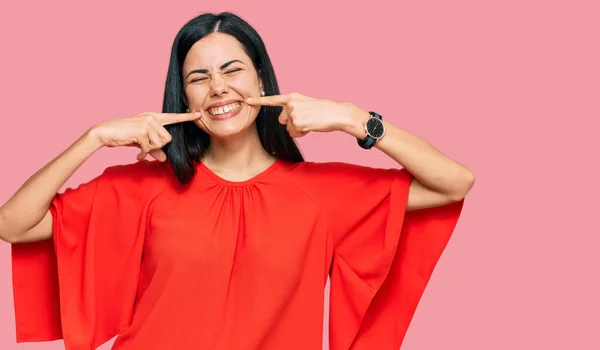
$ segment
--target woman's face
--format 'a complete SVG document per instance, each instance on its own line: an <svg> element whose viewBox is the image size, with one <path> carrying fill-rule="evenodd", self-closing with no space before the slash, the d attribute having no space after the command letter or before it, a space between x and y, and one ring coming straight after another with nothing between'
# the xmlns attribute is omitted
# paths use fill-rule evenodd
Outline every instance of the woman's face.
<svg viewBox="0 0 600 350"><path fill-rule="evenodd" d="M253 125L260 109L260 106L249 106L244 102L246 98L260 96L262 89L262 84L252 63L239 42L232 36L221 33L213 33L194 44L188 53L183 65L183 78L185 91L190 112L202 111L202 118L194 122L212 137L227 138L238 134Z"/></svg>

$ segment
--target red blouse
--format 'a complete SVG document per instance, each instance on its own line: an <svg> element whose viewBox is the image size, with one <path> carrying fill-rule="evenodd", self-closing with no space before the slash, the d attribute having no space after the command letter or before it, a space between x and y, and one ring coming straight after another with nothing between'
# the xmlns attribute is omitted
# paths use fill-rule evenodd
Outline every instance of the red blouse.
<svg viewBox="0 0 600 350"><path fill-rule="evenodd" d="M464 202L423 210L405 212L411 175L404 169L378 169L348 164L277 161L264 172L244 182L225 181L200 163L194 180L187 188L179 184L164 163L144 161L137 163L110 167L94 180L56 195L52 203L53 239L40 242L13 244L12 259L17 342L32 342L64 339L66 349L94 349L117 335L113 350L193 349L230 350L245 349L322 349L324 289L330 275L330 350L361 349L399 349L427 282L457 223Z"/></svg>

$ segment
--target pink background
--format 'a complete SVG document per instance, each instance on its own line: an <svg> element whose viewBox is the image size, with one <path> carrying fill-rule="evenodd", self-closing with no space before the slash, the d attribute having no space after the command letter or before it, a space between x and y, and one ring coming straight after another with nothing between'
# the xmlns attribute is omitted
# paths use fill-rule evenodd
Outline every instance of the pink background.
<svg viewBox="0 0 600 350"><path fill-rule="evenodd" d="M160 110L171 41L182 23L203 11L234 10L258 29L267 44L283 91L354 102L362 107L379 111L386 119L422 137L473 169L478 178L455 234L436 271L409 330L403 350L440 349L480 350L533 349L600 349L600 253L598 142L600 107L600 13L597 1L370 1L356 5L321 0L296 2L230 1L226 5L200 1L123 2L119 4L52 1L4 1L0 8L0 57L2 180L0 187L0 202L4 202L30 175L65 148L90 126L102 120L134 115L147 110ZM312 134L299 142L307 160L339 160L375 166L395 166L382 152L360 150L352 138L342 133ZM0 349L63 349L62 342L15 345L9 245L0 243ZM67 184L73 185L91 178L108 165L135 161L135 150L100 150Z"/></svg>

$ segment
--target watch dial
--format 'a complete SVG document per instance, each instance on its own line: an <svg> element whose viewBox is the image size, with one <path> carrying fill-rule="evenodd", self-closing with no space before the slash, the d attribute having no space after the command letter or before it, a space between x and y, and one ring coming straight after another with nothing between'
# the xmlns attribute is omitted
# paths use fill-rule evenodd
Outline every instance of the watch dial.
<svg viewBox="0 0 600 350"><path fill-rule="evenodd" d="M378 119L374 118L372 118L368 120L366 124L368 132L371 136L375 138L379 138L383 136L384 132L384 126L382 121Z"/></svg>

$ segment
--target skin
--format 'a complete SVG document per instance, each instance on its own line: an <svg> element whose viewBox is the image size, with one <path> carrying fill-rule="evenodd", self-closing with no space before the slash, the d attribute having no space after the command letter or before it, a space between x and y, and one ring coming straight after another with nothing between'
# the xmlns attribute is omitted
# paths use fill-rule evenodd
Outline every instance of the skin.
<svg viewBox="0 0 600 350"><path fill-rule="evenodd" d="M255 123L261 105L284 106L279 120L293 137L303 137L312 132L343 132L354 138L365 137L364 123L370 116L368 112L351 103L312 98L297 93L261 97L262 83L250 60L239 43L233 37L219 33L215 33L194 44L183 63L184 88L190 113L172 114L146 112L136 116L106 121L93 126L63 152L31 176L0 209L0 238L10 243L37 241L50 238L52 234L52 218L48 209L53 197L80 166L101 147L115 147L134 146L140 148L139 160L149 155L160 161L167 159L160 149L172 139L163 126L173 123L192 121L211 136L211 145L206 155L201 161L216 174L229 181L243 181L261 172L276 160L262 148ZM409 171L415 178L410 187L408 210L438 206L462 200L474 185L474 174L463 165L448 157L424 140L385 121L386 134L375 146ZM209 114L207 108L212 104L231 99L242 103L240 114L220 121Z"/></svg>

